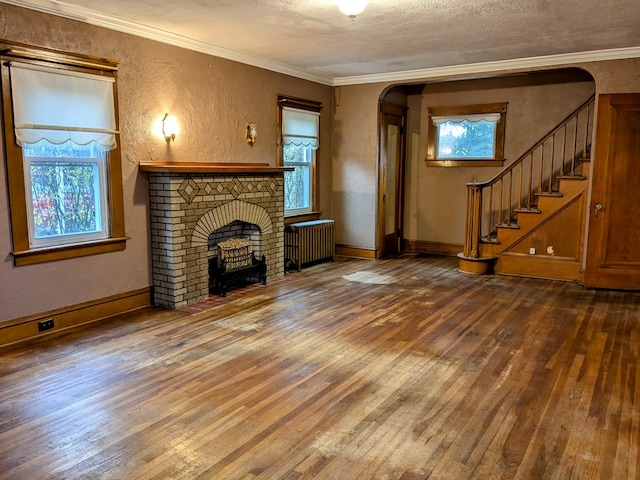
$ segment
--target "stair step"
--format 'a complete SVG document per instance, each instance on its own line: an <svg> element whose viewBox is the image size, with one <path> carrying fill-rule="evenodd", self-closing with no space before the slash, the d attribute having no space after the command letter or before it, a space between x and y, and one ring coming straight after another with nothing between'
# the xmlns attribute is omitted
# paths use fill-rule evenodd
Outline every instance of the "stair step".
<svg viewBox="0 0 640 480"><path fill-rule="evenodd" d="M557 177L557 179L568 180L580 180L580 181L588 179L586 178L588 177L581 175L577 175L573 174L575 175L569 175L561 176Z"/></svg>
<svg viewBox="0 0 640 480"><path fill-rule="evenodd" d="M482 237L481 241L482 243L499 245L500 244L499 240L495 237Z"/></svg>
<svg viewBox="0 0 640 480"><path fill-rule="evenodd" d="M550 192L540 192L534 193L535 196L542 197L563 197L563 196L560 192L554 191Z"/></svg>
<svg viewBox="0 0 640 480"><path fill-rule="evenodd" d="M496 228L515 229L520 229L520 227L518 224L514 223L501 223L495 225Z"/></svg>
<svg viewBox="0 0 640 480"><path fill-rule="evenodd" d="M542 210L537 209L537 208L533 206L530 208L526 208L514 209L513 212L516 213L521 213L530 214L528 213L535 214L540 214Z"/></svg>

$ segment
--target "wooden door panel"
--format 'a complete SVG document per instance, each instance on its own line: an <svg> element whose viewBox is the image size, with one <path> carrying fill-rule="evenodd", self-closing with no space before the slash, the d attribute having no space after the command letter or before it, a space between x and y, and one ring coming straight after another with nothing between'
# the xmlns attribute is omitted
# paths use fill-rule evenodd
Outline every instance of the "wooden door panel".
<svg viewBox="0 0 640 480"><path fill-rule="evenodd" d="M591 203L590 208L590 224L585 284L589 287L640 290L640 94L621 94L617 95L600 95L599 100Z"/></svg>

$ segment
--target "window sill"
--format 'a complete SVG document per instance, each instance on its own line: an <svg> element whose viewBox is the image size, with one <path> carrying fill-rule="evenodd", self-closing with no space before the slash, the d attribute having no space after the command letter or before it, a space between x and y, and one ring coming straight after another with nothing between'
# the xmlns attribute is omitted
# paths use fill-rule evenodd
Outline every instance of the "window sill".
<svg viewBox="0 0 640 480"><path fill-rule="evenodd" d="M30 265L65 259L124 250L129 237L118 237L92 242L49 247L37 248L21 251L16 251L12 252L14 259L14 265L19 266Z"/></svg>
<svg viewBox="0 0 640 480"><path fill-rule="evenodd" d="M504 159L500 159L482 160L474 159L476 160L426 160L427 167L502 167L504 163Z"/></svg>
<svg viewBox="0 0 640 480"><path fill-rule="evenodd" d="M319 219L322 213L321 211L311 211L311 212L287 214L285 212L285 224L288 224Z"/></svg>

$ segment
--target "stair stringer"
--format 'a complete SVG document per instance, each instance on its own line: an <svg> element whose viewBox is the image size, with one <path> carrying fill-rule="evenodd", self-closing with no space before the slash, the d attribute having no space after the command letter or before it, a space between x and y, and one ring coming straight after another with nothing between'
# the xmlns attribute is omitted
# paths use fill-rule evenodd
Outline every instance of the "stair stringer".
<svg viewBox="0 0 640 480"><path fill-rule="evenodd" d="M518 228L512 228L498 229L496 242L486 243L480 243L480 257L494 257L507 251L528 236L534 231L546 223L556 215L583 195L586 190L588 182L584 180L577 181L573 180L568 181L561 179L559 191L563 196L542 196L538 198L538 209L539 213L532 214L522 213L516 213L516 219Z"/></svg>
<svg viewBox="0 0 640 480"><path fill-rule="evenodd" d="M586 188L580 193L576 195L569 201L543 221L537 222L537 225L510 247L498 255L494 268L495 273L530 277L583 282L582 255L585 212ZM567 218L560 218L565 213L575 217L575 224L578 225L579 231L574 231L577 250L571 256L559 256L537 251L534 255L521 252L527 249L526 245L521 245L547 226L554 230L551 222L557 219L564 222ZM575 213L569 210L576 205ZM520 245L520 253L514 250Z"/></svg>

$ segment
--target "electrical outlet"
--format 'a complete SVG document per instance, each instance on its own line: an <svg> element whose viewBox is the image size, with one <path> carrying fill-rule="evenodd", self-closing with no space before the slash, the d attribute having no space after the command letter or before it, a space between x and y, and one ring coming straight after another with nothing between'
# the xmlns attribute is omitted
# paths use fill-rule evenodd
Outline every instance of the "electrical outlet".
<svg viewBox="0 0 640 480"><path fill-rule="evenodd" d="M49 318L51 319L44 320L38 323L38 331L40 332L54 328L54 322L53 318Z"/></svg>
<svg viewBox="0 0 640 480"><path fill-rule="evenodd" d="M536 250L535 247L530 247L529 252L529 254L534 255L536 254Z"/></svg>

